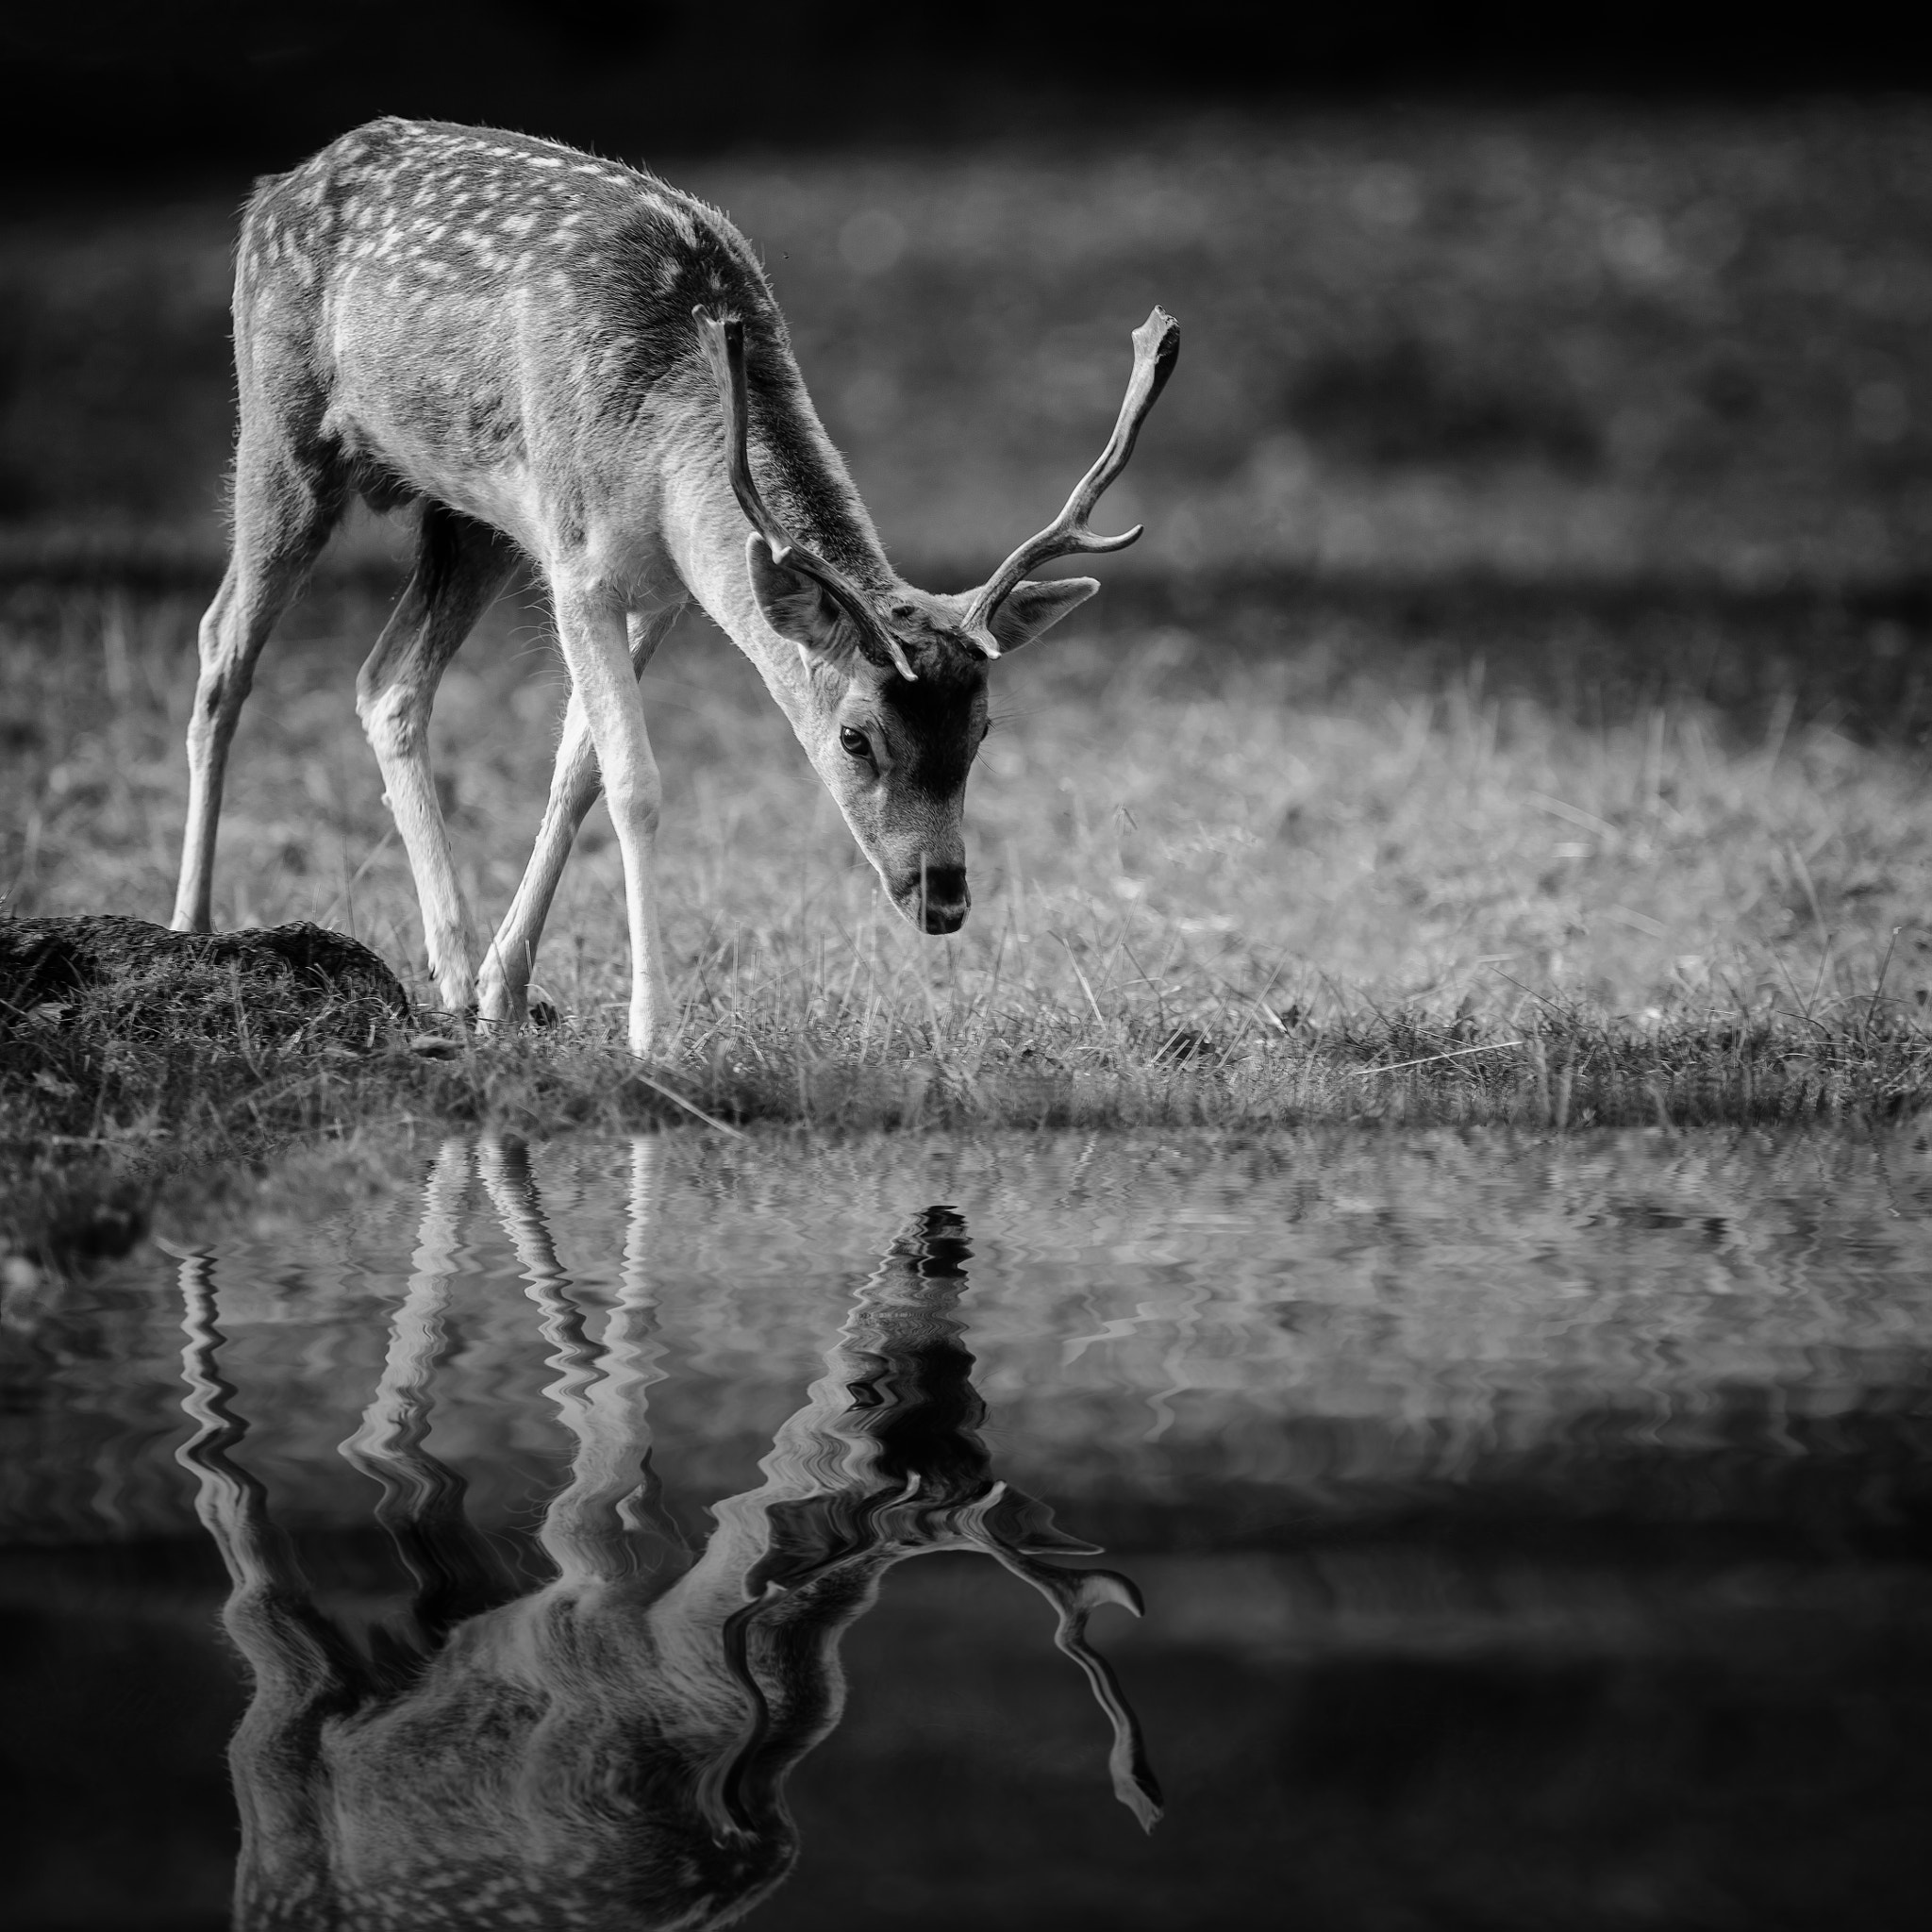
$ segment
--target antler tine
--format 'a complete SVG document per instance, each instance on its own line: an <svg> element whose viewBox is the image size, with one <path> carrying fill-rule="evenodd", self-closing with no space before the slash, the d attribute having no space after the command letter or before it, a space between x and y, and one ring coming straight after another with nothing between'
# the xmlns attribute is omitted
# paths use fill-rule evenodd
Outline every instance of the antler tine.
<svg viewBox="0 0 1932 1932"><path fill-rule="evenodd" d="M1132 544L1143 531L1141 525L1110 539L1093 534L1086 521L1101 496L1129 462L1140 428L1178 361L1180 325L1157 306L1143 325L1132 333L1134 362L1119 415L1105 451L1081 480L1054 522L1013 552L973 598L962 625L986 656L1000 655L987 627L993 612L1028 573L1045 561L1069 554L1112 552Z"/></svg>
<svg viewBox="0 0 1932 1932"><path fill-rule="evenodd" d="M861 593L841 572L793 538L763 501L751 474L748 451L748 403L742 319L736 316L717 317L700 304L691 312L718 389L725 424L728 475L739 505L770 549L774 561L817 582L857 625L864 639L908 681L918 681L899 641L879 621Z"/></svg>

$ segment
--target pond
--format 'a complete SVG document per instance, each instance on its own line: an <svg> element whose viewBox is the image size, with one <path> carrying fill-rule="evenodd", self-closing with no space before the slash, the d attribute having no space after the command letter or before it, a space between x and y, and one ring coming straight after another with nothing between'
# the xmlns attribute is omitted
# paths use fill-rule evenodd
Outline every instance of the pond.
<svg viewBox="0 0 1932 1932"><path fill-rule="evenodd" d="M1398 1134L1196 1138L423 1140L314 1153L162 1206L155 1239L78 1280L12 1282L0 1430L0 1591L10 1853L0 1872L0 1915L15 1929L205 1927L248 1925L691 1924L747 1905L764 1927L1157 1927L1275 1923L1327 1928L1917 1925L1932 1752L1932 1156L1905 1128L1874 1136Z"/></svg>

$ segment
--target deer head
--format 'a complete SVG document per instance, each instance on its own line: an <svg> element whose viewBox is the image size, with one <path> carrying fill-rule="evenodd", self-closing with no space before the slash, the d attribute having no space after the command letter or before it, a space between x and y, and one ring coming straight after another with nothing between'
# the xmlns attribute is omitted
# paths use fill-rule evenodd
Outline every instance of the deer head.
<svg viewBox="0 0 1932 1932"><path fill-rule="evenodd" d="M1035 639L1100 590L1094 578L1030 581L1025 573L1061 556L1116 551L1138 541L1141 525L1114 538L1095 535L1086 519L1130 459L1139 430L1178 360L1179 325L1157 307L1133 337L1134 359L1125 395L1109 442L1052 523L1014 551L985 584L971 591L938 595L896 580L879 591L862 585L800 542L773 511L752 475L743 324L700 306L692 311L722 404L731 489L752 529L746 541L747 570L758 609L773 631L796 647L806 670L807 695L792 719L806 750L900 912L926 932L944 935L959 928L970 906L963 832L965 782L988 726L987 667Z"/></svg>

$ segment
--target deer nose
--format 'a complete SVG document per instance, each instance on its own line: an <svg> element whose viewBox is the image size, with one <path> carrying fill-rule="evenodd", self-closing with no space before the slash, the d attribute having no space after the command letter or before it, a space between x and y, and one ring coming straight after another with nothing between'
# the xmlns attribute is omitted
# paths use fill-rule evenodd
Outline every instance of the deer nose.
<svg viewBox="0 0 1932 1932"><path fill-rule="evenodd" d="M963 924L972 899L963 864L926 864L907 895L916 911L916 922L929 934L946 934L956 931Z"/></svg>

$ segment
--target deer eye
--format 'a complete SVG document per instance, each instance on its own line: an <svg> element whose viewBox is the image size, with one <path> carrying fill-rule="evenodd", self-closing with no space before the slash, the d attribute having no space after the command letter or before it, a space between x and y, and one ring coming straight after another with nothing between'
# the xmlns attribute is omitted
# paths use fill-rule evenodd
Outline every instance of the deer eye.
<svg viewBox="0 0 1932 1932"><path fill-rule="evenodd" d="M873 762L872 747L865 734L854 727L844 725L840 732L840 742L845 753L856 759Z"/></svg>

